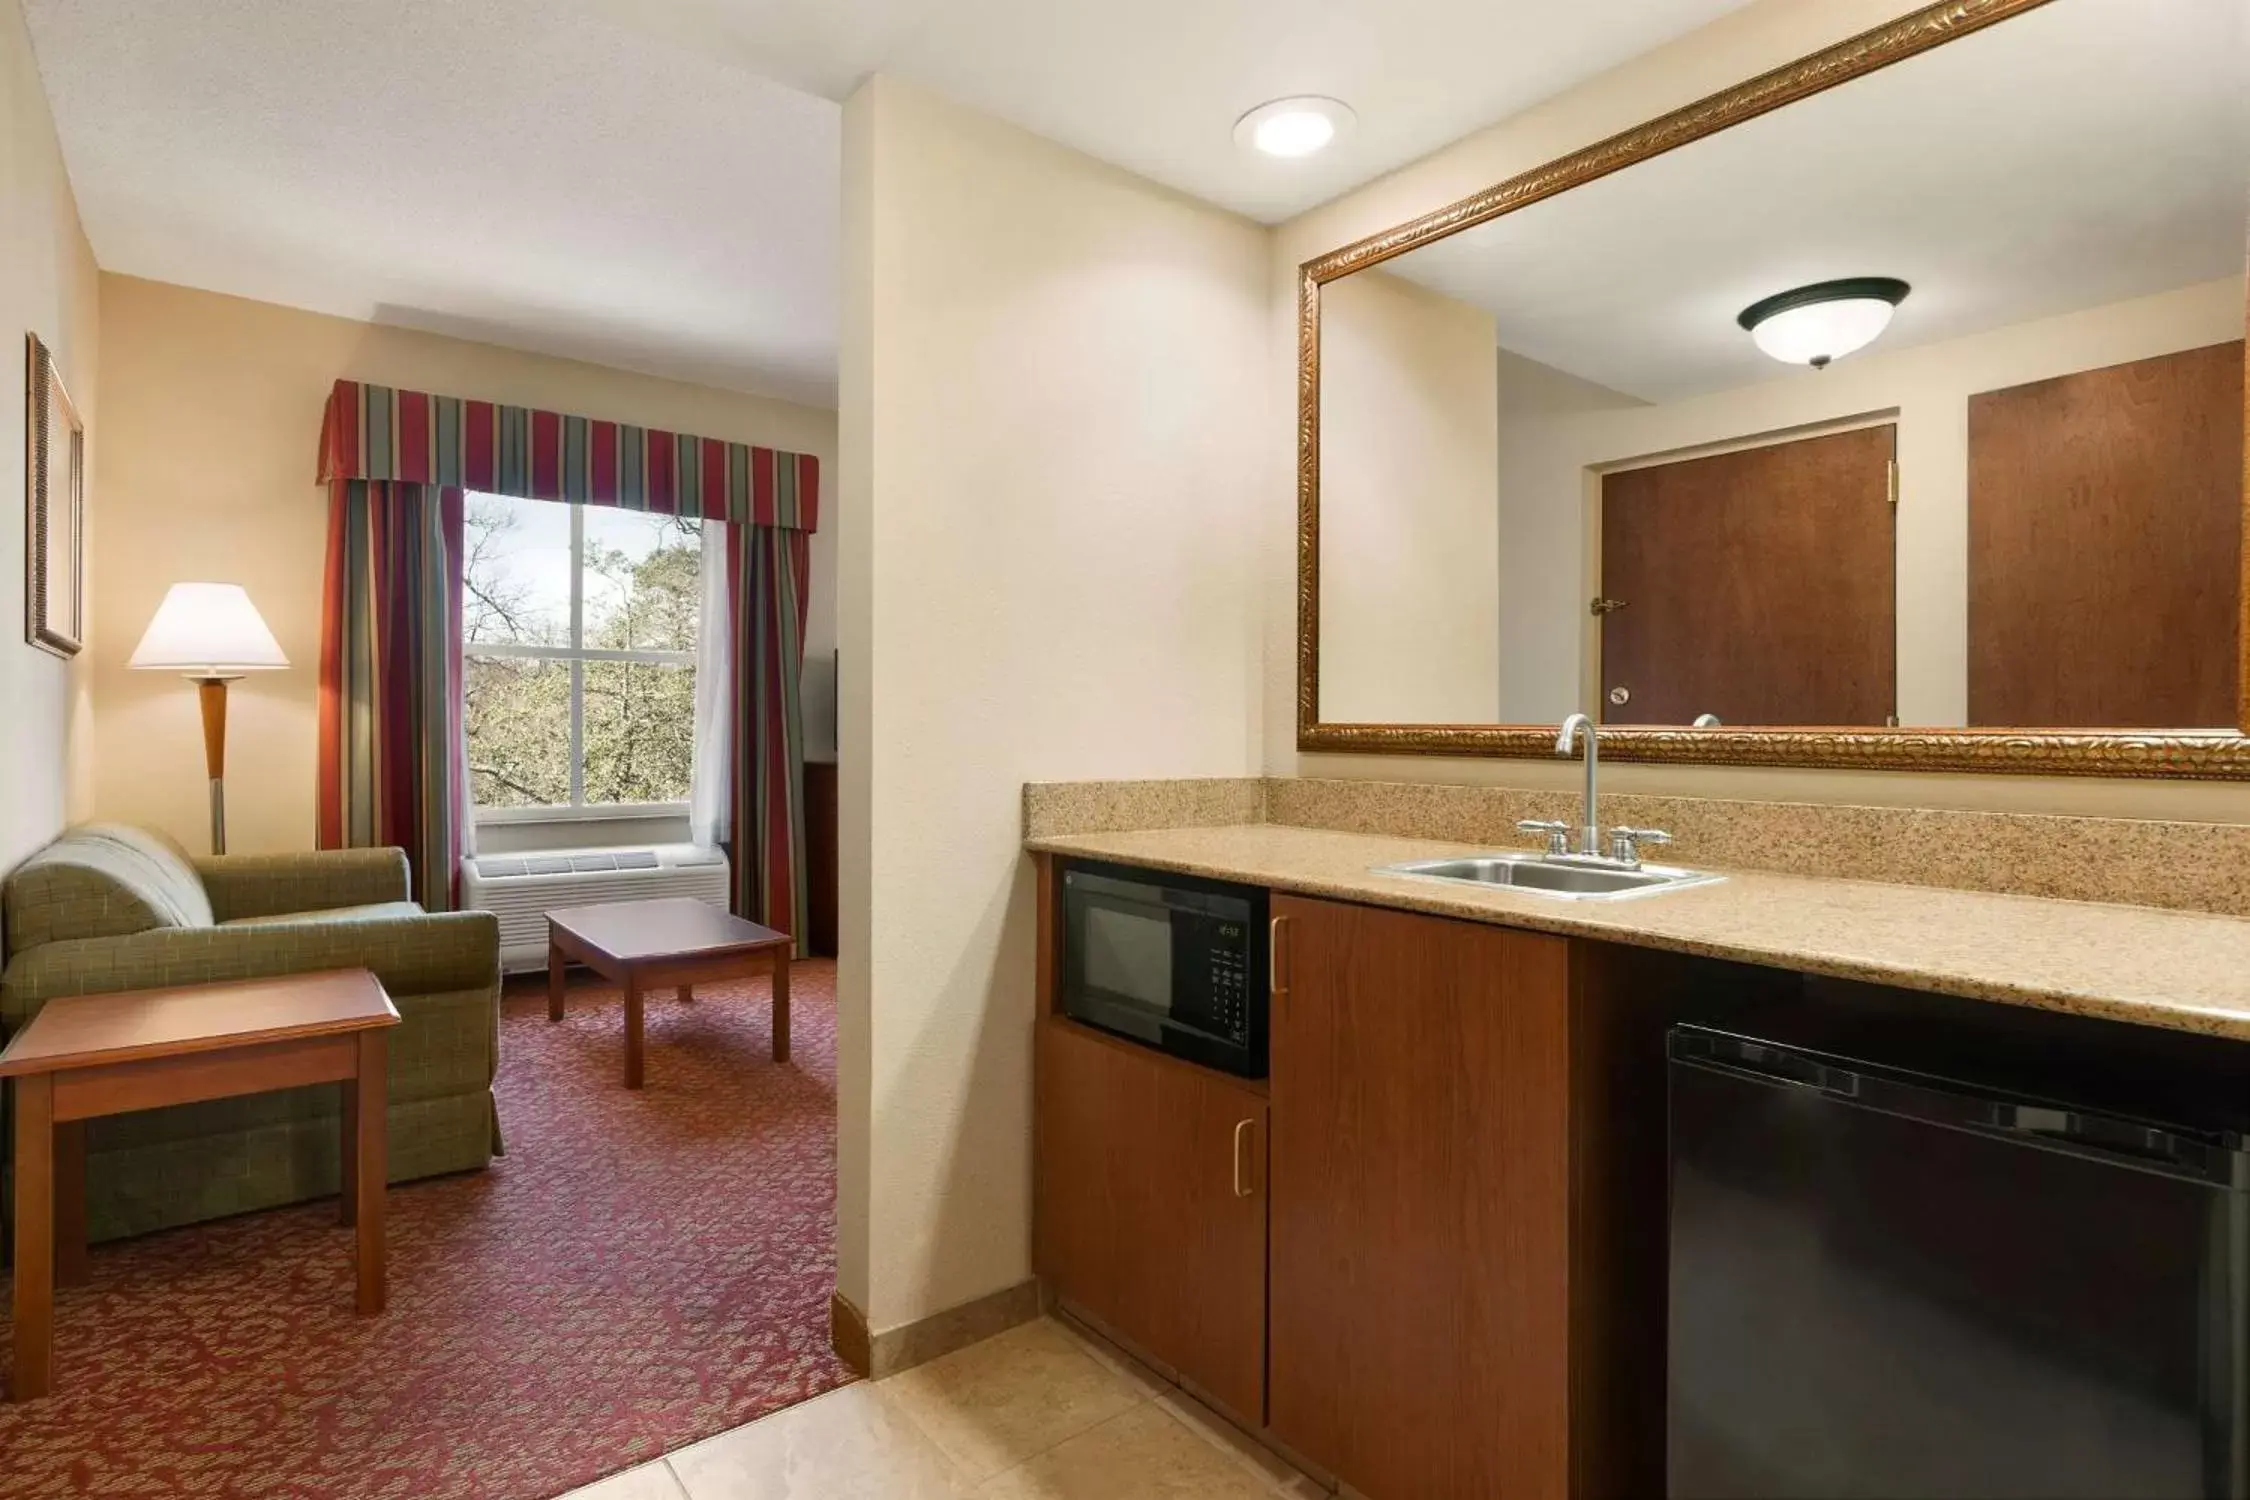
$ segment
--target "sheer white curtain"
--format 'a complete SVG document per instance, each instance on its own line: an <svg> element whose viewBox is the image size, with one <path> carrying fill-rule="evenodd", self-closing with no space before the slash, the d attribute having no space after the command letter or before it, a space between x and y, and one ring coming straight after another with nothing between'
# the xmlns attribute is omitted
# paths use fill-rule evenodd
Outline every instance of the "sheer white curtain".
<svg viewBox="0 0 2250 1500"><path fill-rule="evenodd" d="M727 581L727 555L731 538L727 523L707 520L702 524L700 570L701 598L697 636L694 747L690 800L691 837L697 845L713 845L729 836L731 742L728 685L732 668L731 615Z"/></svg>

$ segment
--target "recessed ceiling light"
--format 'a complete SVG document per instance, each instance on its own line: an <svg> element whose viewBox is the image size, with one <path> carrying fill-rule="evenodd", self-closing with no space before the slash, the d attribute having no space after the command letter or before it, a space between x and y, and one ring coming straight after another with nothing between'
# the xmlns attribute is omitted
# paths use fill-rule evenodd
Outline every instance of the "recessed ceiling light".
<svg viewBox="0 0 2250 1500"><path fill-rule="evenodd" d="M1782 362L1808 365L1817 369L1868 345L1886 329L1896 307L1911 290L1905 281L1887 277L1861 277L1822 282L1790 290L1758 301L1738 314L1738 321L1762 351Z"/></svg>
<svg viewBox="0 0 2250 1500"><path fill-rule="evenodd" d="M1349 130L1356 118L1348 106L1337 100L1320 96L1297 96L1264 103L1238 119L1234 133L1237 144L1277 157L1301 157L1315 153Z"/></svg>

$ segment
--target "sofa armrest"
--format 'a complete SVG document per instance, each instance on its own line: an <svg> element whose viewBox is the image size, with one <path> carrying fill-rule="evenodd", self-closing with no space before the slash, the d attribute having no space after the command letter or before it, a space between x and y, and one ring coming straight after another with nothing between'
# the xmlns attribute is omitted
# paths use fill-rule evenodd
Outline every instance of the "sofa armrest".
<svg viewBox="0 0 2250 1500"><path fill-rule="evenodd" d="M27 1021L48 999L70 995L171 987L347 968L367 968L395 995L491 988L497 1001L500 980L498 920L492 913L479 911L416 915L380 920L303 922L238 928L158 929L129 936L49 942L11 961L0 984L0 1021L10 1031Z"/></svg>
<svg viewBox="0 0 2250 1500"><path fill-rule="evenodd" d="M366 848L283 854L201 857L193 861L218 921L410 900L408 864L404 850L396 848Z"/></svg>

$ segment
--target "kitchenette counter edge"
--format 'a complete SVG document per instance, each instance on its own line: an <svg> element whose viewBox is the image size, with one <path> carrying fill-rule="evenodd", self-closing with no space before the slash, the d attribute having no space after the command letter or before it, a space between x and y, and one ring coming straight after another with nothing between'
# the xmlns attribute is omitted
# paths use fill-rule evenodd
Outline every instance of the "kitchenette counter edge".
<svg viewBox="0 0 2250 1500"><path fill-rule="evenodd" d="M1615 902L1578 902L1373 873L1378 865L1487 851L1475 845L1259 823L1032 837L1028 850L1194 874L1295 893L2241 1040L2250 1041L2250 919L1933 887L1730 871L1722 883Z"/></svg>

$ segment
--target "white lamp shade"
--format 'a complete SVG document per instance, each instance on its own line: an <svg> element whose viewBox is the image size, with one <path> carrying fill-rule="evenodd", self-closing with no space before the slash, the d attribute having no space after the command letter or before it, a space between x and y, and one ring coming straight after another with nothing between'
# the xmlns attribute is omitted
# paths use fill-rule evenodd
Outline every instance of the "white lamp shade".
<svg viewBox="0 0 2250 1500"><path fill-rule="evenodd" d="M1810 303L1778 312L1758 323L1751 331L1755 344L1769 356L1787 363L1806 364L1825 363L1852 353L1868 345L1886 329L1895 311L1892 302L1875 296Z"/></svg>
<svg viewBox="0 0 2250 1500"><path fill-rule="evenodd" d="M167 670L204 675L285 668L289 662L242 586L222 583L189 582L172 585L128 662L134 669Z"/></svg>

